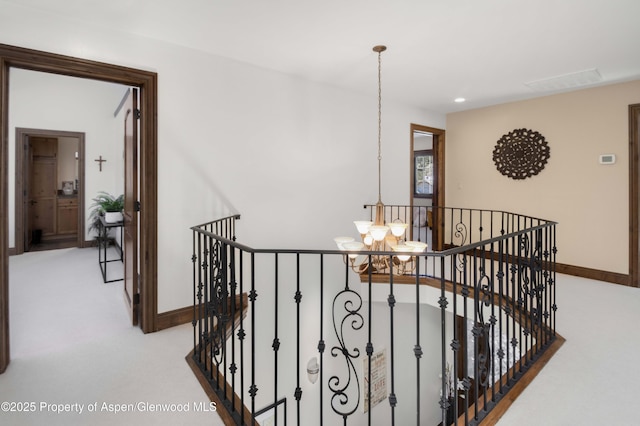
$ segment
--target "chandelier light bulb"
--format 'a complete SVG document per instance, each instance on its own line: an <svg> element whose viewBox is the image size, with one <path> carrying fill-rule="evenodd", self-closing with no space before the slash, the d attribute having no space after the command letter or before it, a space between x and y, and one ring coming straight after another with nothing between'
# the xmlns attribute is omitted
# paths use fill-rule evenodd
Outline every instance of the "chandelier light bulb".
<svg viewBox="0 0 640 426"><path fill-rule="evenodd" d="M358 231L361 235L366 235L369 231L370 227L373 225L373 221L354 221L354 223Z"/></svg>
<svg viewBox="0 0 640 426"><path fill-rule="evenodd" d="M400 253L410 253L414 251L414 248L406 245L395 245L397 246L393 246L393 250ZM402 262L407 262L411 257L411 255L405 254L399 254L395 256Z"/></svg>
<svg viewBox="0 0 640 426"><path fill-rule="evenodd" d="M379 242L384 240L389 230L389 227L384 225L378 225L374 226L371 226L370 231L371 235L374 240Z"/></svg>
<svg viewBox="0 0 640 426"><path fill-rule="evenodd" d="M414 252L423 252L427 249L427 244L423 242L417 241L406 241L405 244L407 246L412 247Z"/></svg>
<svg viewBox="0 0 640 426"><path fill-rule="evenodd" d="M392 234L397 238L401 237L405 232L408 226L408 224L401 222L392 222L388 224Z"/></svg>
<svg viewBox="0 0 640 426"><path fill-rule="evenodd" d="M374 240L370 233L368 233L364 236L363 240L364 244L368 247L369 247L373 244Z"/></svg>
<svg viewBox="0 0 640 426"><path fill-rule="evenodd" d="M334 238L334 241L340 250L345 250L344 247L344 243L353 242L354 240L354 238L341 236L342 237L338 237Z"/></svg>
<svg viewBox="0 0 640 426"><path fill-rule="evenodd" d="M347 251L353 251L357 252L361 250L364 246L363 242L352 241L351 242L347 242L343 243L344 250ZM349 258L353 260L357 258L358 254L359 253L350 253L348 254Z"/></svg>

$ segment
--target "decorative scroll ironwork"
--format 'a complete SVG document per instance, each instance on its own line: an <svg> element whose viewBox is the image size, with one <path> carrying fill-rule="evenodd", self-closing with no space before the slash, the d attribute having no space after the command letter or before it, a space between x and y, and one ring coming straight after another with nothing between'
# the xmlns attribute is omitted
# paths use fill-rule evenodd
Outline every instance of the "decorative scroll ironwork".
<svg viewBox="0 0 640 426"><path fill-rule="evenodd" d="M481 275L476 286L478 293L476 300L476 316L477 320L472 332L473 332L477 353L476 364L479 384L484 387L488 387L490 375L490 370L492 363L492 354L490 340L491 323L495 321L495 318L491 318L490 322L485 322L484 315L484 307L491 306L493 294L492 282L488 275L485 274L483 266L480 271Z"/></svg>
<svg viewBox="0 0 640 426"><path fill-rule="evenodd" d="M204 338L211 344L211 356L215 361L217 365L223 362L224 356L225 344L226 323L230 320L227 312L228 298L228 292L224 276L224 271L225 263L223 258L224 248L218 240L211 244L209 259L209 265L203 264L203 269L209 268L210 277L209 286L209 301L207 301L207 314L209 318L213 318L217 326L210 331L211 335Z"/></svg>
<svg viewBox="0 0 640 426"><path fill-rule="evenodd" d="M453 244L457 246L464 246L467 240L468 233L466 225L463 222L459 222L455 225L455 229L454 238Z"/></svg>
<svg viewBox="0 0 640 426"><path fill-rule="evenodd" d="M459 222L454 226L455 231L454 236L452 243L457 246L464 246L467 241L468 233L467 226L463 222ZM461 252L456 255L457 259L456 266L458 273L462 275L466 269L467 258L464 252Z"/></svg>
<svg viewBox="0 0 640 426"><path fill-rule="evenodd" d="M333 268L334 261L325 264L324 259L336 259L337 265L344 253L333 251L311 251L307 253L319 259L319 271L316 262L287 262L283 276L314 277L319 273L321 297L308 299L309 312L321 312L316 324L305 322L305 326L319 325L318 349L321 375L327 350L331 348L333 372L319 378L322 386L319 399L304 399L300 382L300 340L290 332L273 336L272 321L261 320L275 311L277 321L281 318L271 299L260 302L256 286L265 274L273 272L269 265L273 253L292 253L288 250L255 250L231 241L232 222L222 221L193 227L193 354L191 359L221 401L220 407L228 411L236 424L249 424L259 411L258 391L271 387L293 389L299 423L308 406L320 414L319 420L305 418L304 423L323 425L340 422L346 425L359 416L364 390L360 363L373 353L374 338L369 337L365 349L362 331L370 326L371 312L366 315L367 305L358 293L360 286L349 289L349 267L345 266L346 282L325 282L325 268ZM435 216L442 221L440 238L446 253L424 253L423 268L415 278L418 297L422 275L442 281L439 303L441 314L441 359L443 383L440 404L444 424L454 423L456 414L465 413L463 424L477 425L523 375L555 339L555 224L517 215L502 216L503 228L484 225L496 223L495 213L442 208ZM436 397L431 393L420 395L424 383L433 381L432 370L420 368L423 349L418 340L413 348L404 343L397 348L405 353L413 349L416 360L416 386L403 382L403 392L414 392L418 400ZM276 369L272 375L254 373L263 366L258 355L270 346L286 361L282 372ZM388 421L376 412L375 423L395 424L395 409L405 418L412 405L398 404L394 388L387 398L391 408ZM335 295L331 313L336 340L329 343L325 328L329 305L321 294ZM295 301L297 310L301 308L302 294L296 286ZM446 361L455 359L449 382ZM391 381L398 365L391 356ZM392 291L388 301L391 308L397 303ZM294 301L287 299L288 308L279 311L289 313ZM390 320L390 330L404 326ZM413 206L406 206L406 212L413 212ZM419 308L415 324L419 326ZM386 315L385 309L375 315ZM297 316L297 327L303 326ZM422 424L419 411L417 424ZM452 335L449 346L445 340ZM240 305L229 303L238 300Z"/></svg>
<svg viewBox="0 0 640 426"><path fill-rule="evenodd" d="M523 128L516 129L504 135L498 140L493 152L493 160L496 165L498 171L505 176L514 179L524 179L536 175L543 170L550 156L550 149L544 137L539 132Z"/></svg>
<svg viewBox="0 0 640 426"><path fill-rule="evenodd" d="M346 347L345 332L349 327L356 331L362 328L365 322L360 312L362 305L362 299L360 295L347 287L335 296L333 303L332 312L333 323L338 345L332 347L331 353L334 358L343 355L348 374L345 380L335 375L329 379L328 385L333 394L331 401L331 406L334 412L346 418L356 411L360 403L360 382L354 360L360 357L360 350L355 348L351 351Z"/></svg>
<svg viewBox="0 0 640 426"><path fill-rule="evenodd" d="M545 286L543 282L538 282L538 276L542 268L542 250L539 237L535 245L527 233L519 237L519 244L522 255L518 266L520 275L520 288L522 296L517 302L524 308L528 308L530 315L530 323L528 327L525 327L525 333L537 333L542 323L543 317L543 297Z"/></svg>

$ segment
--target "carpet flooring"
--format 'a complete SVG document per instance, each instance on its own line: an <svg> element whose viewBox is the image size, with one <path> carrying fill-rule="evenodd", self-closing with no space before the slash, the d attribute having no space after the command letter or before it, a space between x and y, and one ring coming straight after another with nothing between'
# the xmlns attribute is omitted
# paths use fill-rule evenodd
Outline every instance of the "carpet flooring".
<svg viewBox="0 0 640 426"><path fill-rule="evenodd" d="M122 283L103 284L97 261L97 249L73 248L26 254L10 258L11 365L0 377L0 401L27 404L31 412L0 412L0 423L14 425L171 425L182 424L223 425L217 414L209 411L209 401L184 360L192 345L192 330L189 324L145 335L136 327L131 326L123 298ZM638 425L636 404L640 397L640 362L640 289L631 288L568 276L557 275L557 330L567 341L499 421L498 426Z"/></svg>
<svg viewBox="0 0 640 426"><path fill-rule="evenodd" d="M98 262L97 248L72 248L24 254L10 258L10 308L11 362L5 373L0 376L0 402L10 402L16 411L0 412L0 424L7 425L175 425L183 424L222 425L222 421L209 404L209 400L184 359L194 343L190 324L146 335L131 325L124 300L122 282L103 284ZM112 262L107 270L115 276L123 266Z"/></svg>

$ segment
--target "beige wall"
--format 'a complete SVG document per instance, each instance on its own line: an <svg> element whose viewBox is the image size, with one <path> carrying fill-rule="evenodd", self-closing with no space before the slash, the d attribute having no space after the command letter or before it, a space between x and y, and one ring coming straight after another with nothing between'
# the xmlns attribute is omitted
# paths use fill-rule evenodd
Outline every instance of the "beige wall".
<svg viewBox="0 0 640 426"><path fill-rule="evenodd" d="M628 106L640 102L640 81L634 81L451 114L447 115L446 156L446 199L449 206L498 209L527 214L559 222L557 235L558 262L578 266L626 274L628 270L628 143L629 139ZM550 158L544 170L536 176L522 180L514 180L501 175L496 169L492 156L493 150L499 138L518 127L539 131L546 139L550 148ZM614 165L599 165L600 154L616 154L617 160Z"/></svg>

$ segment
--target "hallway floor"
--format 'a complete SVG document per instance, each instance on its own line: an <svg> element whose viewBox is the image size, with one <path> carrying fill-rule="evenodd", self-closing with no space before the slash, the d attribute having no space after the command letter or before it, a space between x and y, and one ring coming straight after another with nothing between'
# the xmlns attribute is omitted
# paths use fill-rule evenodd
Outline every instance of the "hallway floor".
<svg viewBox="0 0 640 426"><path fill-rule="evenodd" d="M99 270L97 248L67 249L28 253L10 258L10 294L11 362L5 373L0 376L0 401L35 402L36 412L1 412L0 423L10 425L175 425L180 424L223 425L218 415L209 411L209 400L184 359L194 343L191 324L145 335L136 327L131 326L123 297L122 282L104 284ZM68 412L58 412L58 404L67 404ZM160 404L176 404L161 407L162 411L150 411Z"/></svg>
<svg viewBox="0 0 640 426"><path fill-rule="evenodd" d="M74 248L26 254L10 258L11 347L12 361L4 375L0 375L0 401L35 402L38 410L30 413L0 413L1 424L22 425L171 425L182 424L223 425L217 414L196 409L208 406L209 401L184 359L192 345L192 329L189 324L146 335L130 324L123 298L122 283L103 284L97 261L97 248L79 249ZM631 288L568 276L557 275L557 330L567 341L500 420L498 426L567 426L638 425L636 405L640 397L640 362L640 290ZM55 407L41 404L77 404L84 407L84 412L55 413ZM174 411L152 412L146 407L164 404L176 404ZM134 411L113 413L116 407L127 409L134 404ZM97 404L95 412L88 412L90 404Z"/></svg>
<svg viewBox="0 0 640 426"><path fill-rule="evenodd" d="M639 425L637 406L640 396L640 365L638 361L640 350L640 289L562 275L557 275L557 332L567 340L564 344L497 424L501 426L566 426Z"/></svg>

